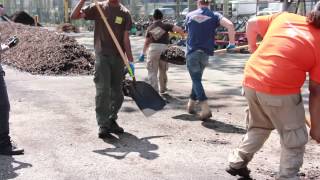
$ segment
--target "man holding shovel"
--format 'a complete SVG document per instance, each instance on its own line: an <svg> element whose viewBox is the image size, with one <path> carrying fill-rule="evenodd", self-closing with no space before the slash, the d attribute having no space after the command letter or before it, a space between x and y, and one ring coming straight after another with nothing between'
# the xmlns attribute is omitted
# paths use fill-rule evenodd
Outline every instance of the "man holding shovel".
<svg viewBox="0 0 320 180"><path fill-rule="evenodd" d="M71 19L78 19L83 18L87 20L95 20L94 37L94 45L96 57L94 80L96 88L96 117L99 128L99 138L105 138L111 133L123 133L124 131L117 123L117 114L124 100L121 87L124 76L124 63L118 50L108 30L107 29L95 3L93 3L83 8L85 0L80 0L74 9L71 15ZM122 49L125 53L130 63L130 66L133 71L134 68L133 63L133 58L130 44L129 33L132 23L131 16L127 8L120 4L119 0L107 0L98 3L107 19Z"/></svg>
<svg viewBox="0 0 320 180"><path fill-rule="evenodd" d="M309 73L309 109L311 117L311 125L310 136L320 144L320 42L320 2L318 2L308 17L298 15L289 13L284 13L254 18L248 21L246 32L248 40L249 50L253 53L246 65L244 72L244 79L243 83L245 96L248 102L250 115L249 120L248 130L239 147L229 156L229 166L226 171L234 176L237 175L244 177L249 177L250 172L247 167L256 152L258 152L268 138L272 130L276 129L280 137L281 147L281 152L279 173L277 179L286 180L284 179L296 180L300 179L298 175L299 170L303 163L303 158L305 149L305 145L308 141L308 135L305 120L305 114L304 105L300 90L306 79L306 74ZM257 48L256 41L258 35L263 36L263 41Z"/></svg>

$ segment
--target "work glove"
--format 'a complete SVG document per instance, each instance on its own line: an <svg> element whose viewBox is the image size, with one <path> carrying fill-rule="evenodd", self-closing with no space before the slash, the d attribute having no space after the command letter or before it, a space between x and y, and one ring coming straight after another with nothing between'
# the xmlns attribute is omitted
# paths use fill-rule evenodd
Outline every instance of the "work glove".
<svg viewBox="0 0 320 180"><path fill-rule="evenodd" d="M229 43L227 47L225 48L228 50L232 49L236 47L236 45L232 43Z"/></svg>
<svg viewBox="0 0 320 180"><path fill-rule="evenodd" d="M14 37L10 37L7 41L6 43L9 48L13 47L18 44L19 40L16 36L12 36Z"/></svg>
<svg viewBox="0 0 320 180"><path fill-rule="evenodd" d="M143 53L141 53L138 60L140 61L138 62L144 62L145 56Z"/></svg>

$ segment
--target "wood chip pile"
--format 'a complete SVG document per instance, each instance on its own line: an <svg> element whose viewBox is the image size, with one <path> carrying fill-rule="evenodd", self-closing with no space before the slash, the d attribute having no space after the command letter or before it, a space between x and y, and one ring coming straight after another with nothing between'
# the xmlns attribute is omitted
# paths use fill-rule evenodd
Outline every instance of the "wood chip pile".
<svg viewBox="0 0 320 180"><path fill-rule="evenodd" d="M74 38L62 34L37 27L28 26L16 23L0 22L1 43L4 43L10 36L16 35L19 39L18 45L12 48L1 55L1 59L2 63L12 66L23 71L29 72L33 74L60 75L82 75L93 74L94 66L94 58L92 53L87 50L84 46L78 44Z"/></svg>

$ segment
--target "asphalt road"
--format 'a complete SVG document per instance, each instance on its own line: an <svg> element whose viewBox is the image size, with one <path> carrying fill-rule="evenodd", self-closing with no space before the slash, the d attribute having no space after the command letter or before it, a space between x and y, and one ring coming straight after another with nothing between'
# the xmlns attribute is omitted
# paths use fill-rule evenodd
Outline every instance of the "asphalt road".
<svg viewBox="0 0 320 180"><path fill-rule="evenodd" d="M238 179L227 174L224 170L227 165L228 154L237 146L245 132L244 110L246 106L245 100L241 95L241 83L243 67L248 55L240 54L229 54L210 58L210 64L204 74L204 84L208 97L213 116L209 121L203 122L186 113L185 108L191 86L191 81L185 66L171 66L169 70L169 92L165 97L169 103L164 110L148 118L144 117L132 100L127 97L119 114L119 124L127 131L122 135L103 140L97 137L97 125L95 120L94 103L95 90L92 76L44 76L32 75L4 66L11 105L11 133L13 138L21 147L25 148L25 156L0 156L0 180L9 179L34 180L87 180L96 179L137 180L152 179L185 180ZM279 165L280 145L277 133L273 132L268 141L249 166L255 179L273 179ZM302 171L306 176L320 178L319 147L311 140L308 146ZM132 46L136 58L141 51L144 40L140 37L132 37ZM136 79L145 81L147 72L144 63L136 63ZM92 34L86 33L77 37L80 43L85 44L88 48L92 48Z"/></svg>

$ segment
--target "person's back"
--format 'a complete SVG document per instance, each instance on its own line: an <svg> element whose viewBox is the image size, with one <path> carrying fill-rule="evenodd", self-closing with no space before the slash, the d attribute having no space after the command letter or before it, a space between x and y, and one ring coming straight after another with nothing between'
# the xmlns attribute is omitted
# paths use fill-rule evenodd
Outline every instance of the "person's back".
<svg viewBox="0 0 320 180"><path fill-rule="evenodd" d="M298 93L306 78L306 72L310 73L311 78L318 78L314 80L320 80L320 76L315 76L315 73L319 71L320 50L320 29L317 29L306 21L306 17L289 13L283 13L270 16L265 16L263 21L258 21L260 29L260 34L265 34L263 42L250 58L246 65L245 74L244 85L255 89L258 91L273 94L289 94Z"/></svg>
<svg viewBox="0 0 320 180"><path fill-rule="evenodd" d="M149 37L151 39L151 43L169 44L169 36L168 32L172 32L173 30L174 25L166 23L163 23L161 20L157 20L159 21L156 21L149 26L147 30L147 36L145 37Z"/></svg>
<svg viewBox="0 0 320 180"><path fill-rule="evenodd" d="M220 26L220 21L223 16L220 14L216 12L212 12L210 9L205 7L206 8L198 8L198 9L187 14L186 19L186 26L188 34L187 44L188 54L194 51L199 49L205 51L207 54L212 55L214 50L215 41L214 40L215 35L215 31L218 26Z"/></svg>

